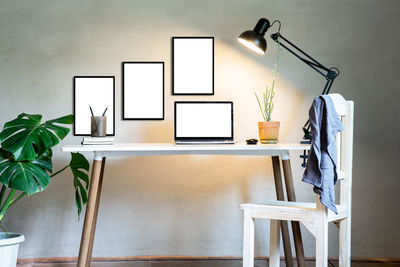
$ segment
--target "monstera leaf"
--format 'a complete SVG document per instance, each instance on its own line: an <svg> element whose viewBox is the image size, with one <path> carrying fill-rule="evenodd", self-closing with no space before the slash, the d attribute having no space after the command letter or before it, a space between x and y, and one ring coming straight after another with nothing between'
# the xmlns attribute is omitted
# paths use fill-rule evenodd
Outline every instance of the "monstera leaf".
<svg viewBox="0 0 400 267"><path fill-rule="evenodd" d="M46 171L52 172L52 166L51 157L52 153L50 149L44 153L38 158L33 161L15 161L14 156L10 152L0 149L0 182L9 188L19 190L31 195L44 190L50 184L50 175Z"/></svg>
<svg viewBox="0 0 400 267"><path fill-rule="evenodd" d="M0 135L1 146L0 149L0 184L3 184L0 191L0 228L2 219L7 210L17 201L26 195L30 195L42 191L49 185L51 178L69 168L71 169L74 179L75 194L79 217L83 205L87 204L87 192L89 185L88 170L89 172L89 163L83 155L79 153L71 153L71 160L69 164L58 171L53 173L52 157L52 152L51 148L59 143L69 133L70 129L59 125L73 124L73 116L69 115L41 123L42 116L22 113L17 118L6 123ZM18 196L14 198L14 194L18 191L23 191ZM8 196L5 195L8 190Z"/></svg>
<svg viewBox="0 0 400 267"><path fill-rule="evenodd" d="M89 163L83 155L79 153L71 153L70 167L74 177L75 196L77 209L78 209L78 220L82 209L81 207L87 203L87 191L89 187L89 178L87 173L85 173L89 171ZM82 185L84 181L85 185Z"/></svg>
<svg viewBox="0 0 400 267"><path fill-rule="evenodd" d="M69 133L70 129L57 124L73 124L73 116L69 115L41 123L42 115L34 115L23 113L21 113L17 118L5 124L3 130L0 134L1 148L13 154L15 161L31 161L40 156L52 147L56 145Z"/></svg>
<svg viewBox="0 0 400 267"><path fill-rule="evenodd" d="M37 165L51 173L53 172L52 157L52 151L53 150L49 149L39 157L33 160L32 163Z"/></svg>

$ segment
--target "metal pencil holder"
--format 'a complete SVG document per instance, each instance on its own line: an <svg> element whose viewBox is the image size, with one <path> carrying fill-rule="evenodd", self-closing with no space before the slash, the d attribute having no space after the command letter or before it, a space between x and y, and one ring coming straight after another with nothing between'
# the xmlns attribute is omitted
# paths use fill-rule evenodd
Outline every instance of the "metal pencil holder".
<svg viewBox="0 0 400 267"><path fill-rule="evenodd" d="M94 137L105 137L106 135L107 117L105 116L92 116L91 119L91 136Z"/></svg>

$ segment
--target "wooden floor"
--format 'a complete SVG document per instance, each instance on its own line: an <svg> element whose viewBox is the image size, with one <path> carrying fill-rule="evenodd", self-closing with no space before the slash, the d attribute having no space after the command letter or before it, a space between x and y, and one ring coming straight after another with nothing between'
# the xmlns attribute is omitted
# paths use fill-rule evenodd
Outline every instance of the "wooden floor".
<svg viewBox="0 0 400 267"><path fill-rule="evenodd" d="M112 259L113 260L99 259L94 259L90 267L241 267L242 263L241 259L153 259L128 260ZM29 260L20 260L17 266L20 267L76 267L76 260L60 259L31 259ZM389 267L400 266L400 260L379 259L375 260L371 259L360 259L352 261L352 267ZM259 259L255 261L255 267L266 267L268 260L264 259ZM307 267L315 267L315 262L308 258L307 263ZM336 266L338 266L338 262L334 260L330 261ZM281 262L281 266L285 266L283 259Z"/></svg>

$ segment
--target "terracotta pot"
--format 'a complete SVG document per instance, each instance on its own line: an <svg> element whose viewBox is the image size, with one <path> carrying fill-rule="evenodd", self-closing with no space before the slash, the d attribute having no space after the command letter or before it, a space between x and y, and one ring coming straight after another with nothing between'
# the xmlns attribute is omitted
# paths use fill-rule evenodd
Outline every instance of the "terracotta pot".
<svg viewBox="0 0 400 267"><path fill-rule="evenodd" d="M259 138L261 143L266 144L273 144L278 143L279 132L280 122L278 121L261 121L263 122L258 122L259 134Z"/></svg>

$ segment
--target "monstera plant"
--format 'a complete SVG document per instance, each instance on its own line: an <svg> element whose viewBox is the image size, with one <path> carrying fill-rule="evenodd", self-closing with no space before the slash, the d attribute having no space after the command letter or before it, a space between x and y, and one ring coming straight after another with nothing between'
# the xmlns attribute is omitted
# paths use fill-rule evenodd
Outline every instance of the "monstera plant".
<svg viewBox="0 0 400 267"><path fill-rule="evenodd" d="M52 156L52 148L67 136L71 130L61 125L72 125L74 116L70 115L42 122L42 115L21 113L16 119L6 122L3 129L0 133L1 146L0 151L0 185L2 185L0 193L0 227L5 231L1 223L8 209L21 199L42 191L48 186L52 178L56 175L67 169L72 170L73 180L73 184L75 188L75 199L79 217L82 207L87 201L87 192L89 184L88 172L89 170L89 163L83 155L78 153L71 153L71 160L66 166L55 172L53 171Z"/></svg>

